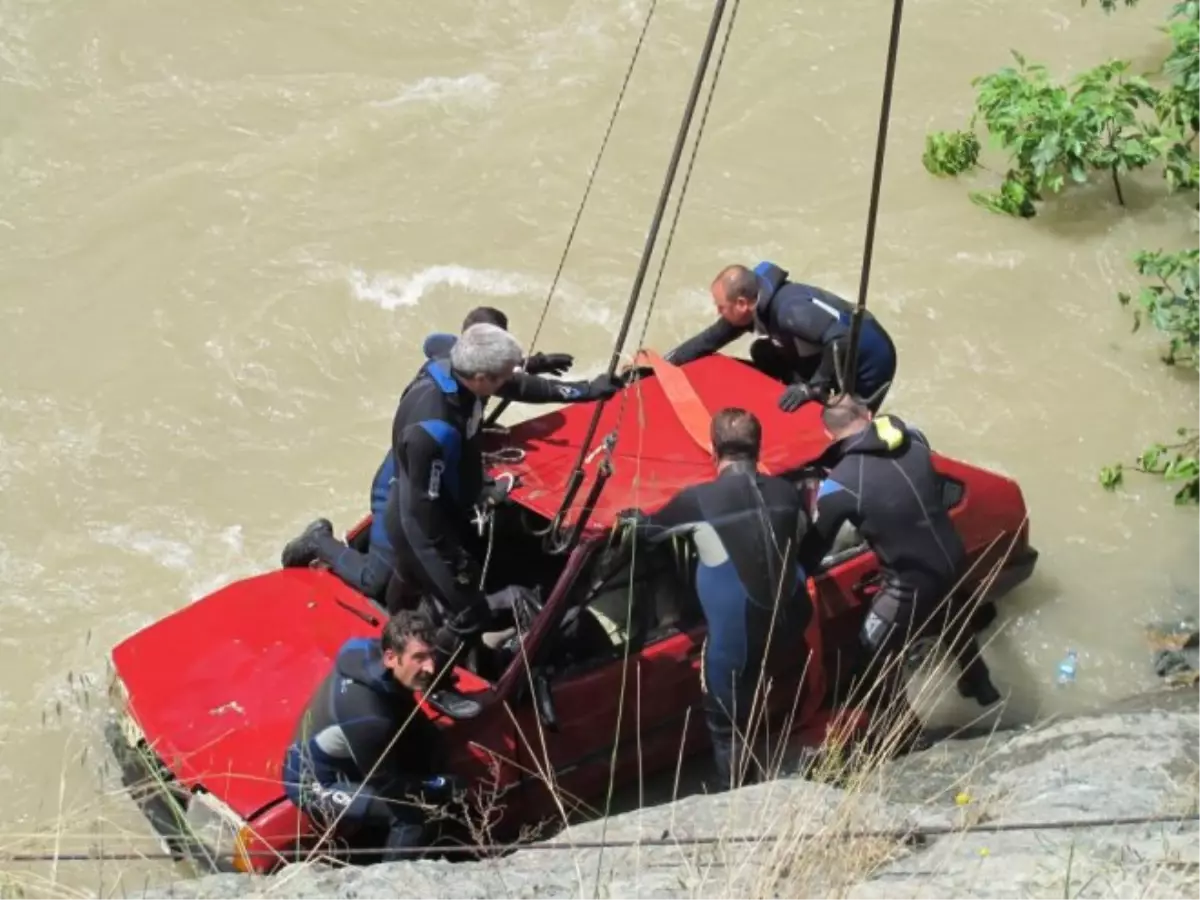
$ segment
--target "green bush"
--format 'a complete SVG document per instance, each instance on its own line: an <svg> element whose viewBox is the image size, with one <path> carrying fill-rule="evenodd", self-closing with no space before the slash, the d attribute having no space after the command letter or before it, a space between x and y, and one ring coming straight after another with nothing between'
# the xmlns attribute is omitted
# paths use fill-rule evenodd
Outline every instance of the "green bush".
<svg viewBox="0 0 1200 900"><path fill-rule="evenodd" d="M922 161L929 173L953 177L980 167L981 142L976 129L982 124L992 144L1008 157L998 189L970 191L970 200L994 212L1031 219L1037 214L1037 205L1073 184L1085 184L1098 174L1110 177L1118 202L1125 205L1120 176L1159 163L1170 192L1189 191L1200 208L1196 192L1200 182L1197 143L1200 126L1200 0L1183 0L1172 7L1164 30L1172 46L1161 66L1152 73L1134 74L1130 62L1110 59L1066 83L1055 82L1044 65L1030 63L1014 50L1016 64L971 81L977 90L976 107L966 130L928 134ZM1150 281L1136 295L1119 294L1121 305L1133 305L1134 331L1147 321L1168 340L1164 362L1196 371L1200 364L1200 314L1197 307L1198 251L1141 251L1133 260L1139 274ZM1176 442L1152 445L1136 459L1133 469L1179 483L1176 503L1200 502L1200 463L1197 458L1198 430L1187 427L1178 429ZM1110 491L1123 483L1125 467L1119 463L1103 468L1099 481ZM1098 0L1106 14L1115 11L1122 0ZM1123 0L1125 8L1137 6L1138 0Z"/></svg>

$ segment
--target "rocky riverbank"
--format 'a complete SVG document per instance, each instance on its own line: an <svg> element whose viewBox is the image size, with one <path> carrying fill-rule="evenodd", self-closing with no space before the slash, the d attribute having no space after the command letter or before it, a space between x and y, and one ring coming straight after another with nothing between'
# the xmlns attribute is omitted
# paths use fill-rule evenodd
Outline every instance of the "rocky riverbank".
<svg viewBox="0 0 1200 900"><path fill-rule="evenodd" d="M1197 691L1185 689L1145 695L1093 714L1029 729L945 743L886 765L865 783L848 790L796 777L716 796L700 795L570 828L543 846L484 863L413 862L349 870L294 867L271 879L217 876L177 884L147 896L203 898L250 897L428 898L521 897L702 897L837 896L861 898L946 897L1197 897L1200 893L1198 838L1196 821L1064 827L1064 823L1133 817L1195 816L1199 790ZM626 843L602 852L572 846L602 839ZM933 832L919 841L861 831ZM715 841L691 844L688 839L711 836Z"/></svg>

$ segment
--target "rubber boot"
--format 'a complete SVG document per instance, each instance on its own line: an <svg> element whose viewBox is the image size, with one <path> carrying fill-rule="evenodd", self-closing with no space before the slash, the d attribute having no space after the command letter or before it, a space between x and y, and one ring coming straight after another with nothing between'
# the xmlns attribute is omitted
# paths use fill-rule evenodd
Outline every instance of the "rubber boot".
<svg viewBox="0 0 1200 900"><path fill-rule="evenodd" d="M333 536L333 526L329 520L323 518L314 521L297 537L290 541L283 550L281 556L281 565L285 568L301 568L310 566L317 558L316 536L320 534Z"/></svg>
<svg viewBox="0 0 1200 900"><path fill-rule="evenodd" d="M974 699L983 707L989 706L1001 700L1001 695L991 681L989 671L980 658L976 658L960 675L957 683L958 691L963 698Z"/></svg>

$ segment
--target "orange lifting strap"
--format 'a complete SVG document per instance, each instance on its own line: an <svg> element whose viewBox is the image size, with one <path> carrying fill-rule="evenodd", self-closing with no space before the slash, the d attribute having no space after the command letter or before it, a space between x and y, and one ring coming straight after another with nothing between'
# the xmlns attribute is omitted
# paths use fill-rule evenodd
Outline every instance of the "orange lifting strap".
<svg viewBox="0 0 1200 900"><path fill-rule="evenodd" d="M710 424L713 415L704 405L684 372L664 359L656 351L643 349L639 351L635 359L635 365L642 363L652 368L678 419L695 443L711 455Z"/></svg>

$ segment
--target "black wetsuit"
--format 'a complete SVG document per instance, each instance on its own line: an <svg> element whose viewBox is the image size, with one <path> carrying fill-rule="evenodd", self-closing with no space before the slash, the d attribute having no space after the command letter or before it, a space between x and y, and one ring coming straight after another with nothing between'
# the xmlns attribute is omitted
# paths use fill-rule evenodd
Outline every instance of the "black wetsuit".
<svg viewBox="0 0 1200 900"><path fill-rule="evenodd" d="M452 376L448 359L428 361L402 396L394 419L392 452L396 461L396 477L392 484L385 514L385 528L396 553L397 567L387 598L389 609L417 607L426 596L434 598L451 618L458 618L463 633L477 631L486 618L487 607L473 562L464 547L463 534L484 485L480 427L483 403Z"/></svg>
<svg viewBox="0 0 1200 900"><path fill-rule="evenodd" d="M741 328L721 319L664 356L676 366L713 353L750 331L765 336L752 345L751 354L757 367L785 383L807 382L816 392L825 393L836 389L835 353L845 354L845 344L850 332L853 306L845 300L818 287L787 281L788 273L768 261L755 267L760 287L753 323ZM868 311L861 330L855 392L858 396L871 399L871 409L878 409L896 372L897 356L893 341L878 321Z"/></svg>
<svg viewBox="0 0 1200 900"><path fill-rule="evenodd" d="M483 463L481 426L485 401L476 397L453 376L448 355L429 359L401 396L393 424L392 448L396 469L384 515L386 533L396 552L396 567L387 590L386 603L389 610L422 607L459 639L478 634L488 619L488 603L480 587L480 565L467 548L471 543L466 530L486 482ZM580 387L519 372L499 394L528 402L576 402L613 394L619 387L605 375ZM452 335L433 335L425 340L425 353L448 353L457 339Z"/></svg>
<svg viewBox="0 0 1200 900"><path fill-rule="evenodd" d="M389 448L373 479L370 494L371 523L368 550L364 553L348 546L331 534L319 532L313 538L317 559L327 565L338 577L370 598L382 602L397 562L396 553L385 524L386 512L391 485L396 475L395 454ZM559 381L525 373L517 373L497 394L502 398L529 404L587 402L615 392L616 387L606 392L602 379L591 381ZM427 338L424 347L427 359L445 358L457 339L454 335L438 333Z"/></svg>
<svg viewBox="0 0 1200 900"><path fill-rule="evenodd" d="M901 665L887 665L910 641L919 638L932 621L944 622L954 606L947 598L956 585L965 563L965 548L943 504L941 487L925 437L893 415L878 416L865 430L832 446L825 457L835 460L819 488L814 525L800 551L801 564L814 568L830 549L842 525L849 520L878 557L883 583L865 618L859 638L873 658L861 680L866 690L880 677L885 677L884 689L873 696L879 703L892 704L903 696L903 678ZM964 667L965 679L988 678L968 622L960 620L945 639Z"/></svg>
<svg viewBox="0 0 1200 900"><path fill-rule="evenodd" d="M436 802L447 794L448 779L438 774L442 756L440 731L416 706L414 695L400 685L383 665L379 639L354 638L342 645L332 671L320 684L300 719L284 759L283 778L286 795L322 827L333 827L359 844L383 849L385 861L405 858L399 849L423 845L425 818L419 802Z"/></svg>
<svg viewBox="0 0 1200 900"><path fill-rule="evenodd" d="M714 481L684 489L656 514L637 516L638 531L654 541L685 533L692 537L698 556L696 588L707 624L702 673L706 712L721 788L729 785L734 773L742 769L735 746L735 727L744 733L762 671L777 651L794 647L813 613L804 571L797 563L799 545L809 524L800 492L785 479L758 474L751 463L737 462L725 468Z"/></svg>

